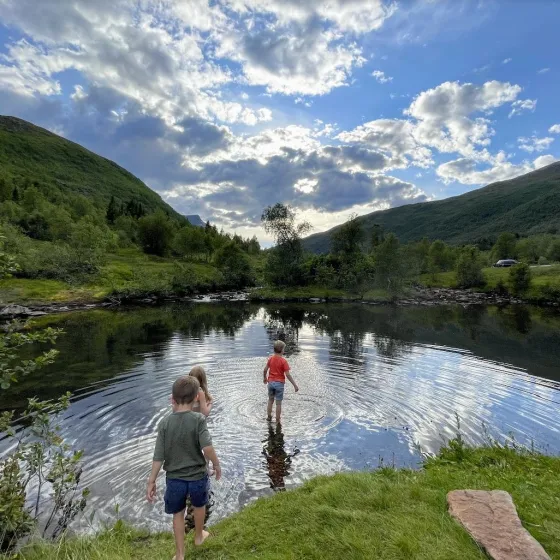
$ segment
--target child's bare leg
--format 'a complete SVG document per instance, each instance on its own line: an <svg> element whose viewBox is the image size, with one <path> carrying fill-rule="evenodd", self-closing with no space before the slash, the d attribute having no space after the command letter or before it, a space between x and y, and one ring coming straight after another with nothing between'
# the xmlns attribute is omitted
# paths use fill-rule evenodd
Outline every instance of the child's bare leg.
<svg viewBox="0 0 560 560"><path fill-rule="evenodd" d="M173 528L176 550L175 560L184 560L184 556L185 552L184 547L185 519L185 509L173 515Z"/></svg>
<svg viewBox="0 0 560 560"><path fill-rule="evenodd" d="M276 403L276 422L279 423L280 423L281 418L282 402L282 401L277 400Z"/></svg>
<svg viewBox="0 0 560 560"><path fill-rule="evenodd" d="M206 506L194 508L195 534L194 543L198 546L202 544L210 534L206 531L204 531L204 526L206 510Z"/></svg>
<svg viewBox="0 0 560 560"><path fill-rule="evenodd" d="M268 402L267 411L267 419L270 421L272 418L272 410L274 402L274 398L269 398Z"/></svg>

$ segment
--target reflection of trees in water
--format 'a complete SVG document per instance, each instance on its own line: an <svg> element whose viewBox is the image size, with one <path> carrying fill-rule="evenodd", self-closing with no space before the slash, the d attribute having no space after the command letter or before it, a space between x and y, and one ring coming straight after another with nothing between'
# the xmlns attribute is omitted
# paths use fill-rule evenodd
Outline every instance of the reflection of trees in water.
<svg viewBox="0 0 560 560"><path fill-rule="evenodd" d="M529 334L532 328L532 320L530 311L526 306L514 305L499 309L498 316L500 324L505 331L511 333L525 335Z"/></svg>
<svg viewBox="0 0 560 560"><path fill-rule="evenodd" d="M285 449L285 441L281 426L279 424L274 427L272 423L269 423L268 430L268 437L262 442L265 444L262 452L266 460L266 464L271 488L276 491L281 491L285 490L285 477L289 475L293 457L299 453L299 449L295 449L293 453L288 454Z"/></svg>
<svg viewBox="0 0 560 560"><path fill-rule="evenodd" d="M471 340L475 341L479 338L483 320L487 314L487 309L483 306L470 306L462 307L463 306L456 308L456 320L458 324L464 331L468 335Z"/></svg>
<svg viewBox="0 0 560 560"><path fill-rule="evenodd" d="M289 355L299 352L298 339L299 341L299 332L308 317L308 311L298 307L288 306L281 306L283 307L265 308L264 324L267 335L272 344L275 340L283 340L286 344L286 354Z"/></svg>
<svg viewBox="0 0 560 560"><path fill-rule="evenodd" d="M27 397L36 395L39 388L45 399L56 397L66 391L74 391L100 381L107 380L144 361L144 355L149 353L156 359L163 357L161 351L177 331L188 337L201 339L212 333L222 333L233 337L258 311L244 304L217 305L213 304L176 304L168 306L82 312L50 318L40 324L64 328L64 335L58 339L57 348L60 352L55 364L41 370L40 376L29 375L3 394L0 403L0 409L8 405L12 408L25 406ZM40 352L40 347L30 348L24 357L29 358Z"/></svg>

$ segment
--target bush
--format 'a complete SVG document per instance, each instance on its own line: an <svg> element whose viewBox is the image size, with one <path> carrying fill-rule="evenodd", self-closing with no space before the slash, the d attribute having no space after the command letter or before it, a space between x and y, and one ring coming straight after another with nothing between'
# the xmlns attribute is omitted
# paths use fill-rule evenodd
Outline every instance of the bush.
<svg viewBox="0 0 560 560"><path fill-rule="evenodd" d="M511 288L513 294L517 296L521 295L527 292L531 285L531 270L529 266L523 262L511 268L509 272L509 281Z"/></svg>
<svg viewBox="0 0 560 560"><path fill-rule="evenodd" d="M549 263L548 259L546 257L541 256L538 260L538 265L542 266L544 265L548 265Z"/></svg>
<svg viewBox="0 0 560 560"><path fill-rule="evenodd" d="M139 219L139 235L140 241L145 252L159 256L165 256L170 250L174 235L174 227L172 223L166 215L161 211Z"/></svg>
<svg viewBox="0 0 560 560"><path fill-rule="evenodd" d="M473 246L467 246L462 249L458 260L456 269L457 283L458 287L463 288L482 287L485 283L485 282L482 270L482 265L479 250Z"/></svg>
<svg viewBox="0 0 560 560"><path fill-rule="evenodd" d="M229 287L238 289L248 286L254 285L255 276L248 257L235 242L231 242L220 249L216 252L214 259L215 264L219 269L223 275L225 284Z"/></svg>
<svg viewBox="0 0 560 560"><path fill-rule="evenodd" d="M192 265L183 264L181 263L175 263L174 268L174 273L171 282L171 288L174 294L181 295L179 296L189 295L195 292L198 285L196 273Z"/></svg>

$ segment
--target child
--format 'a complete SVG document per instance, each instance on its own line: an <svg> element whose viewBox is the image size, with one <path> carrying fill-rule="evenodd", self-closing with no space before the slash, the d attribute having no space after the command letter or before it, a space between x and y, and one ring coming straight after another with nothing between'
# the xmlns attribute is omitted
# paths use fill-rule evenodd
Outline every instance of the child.
<svg viewBox="0 0 560 560"><path fill-rule="evenodd" d="M274 354L270 356L263 371L263 377L264 384L268 384L268 393L269 397L267 411L267 420L272 421L272 409L275 400L276 402L276 423L280 423L282 403L284 392L285 379L287 378L294 387L296 393L299 389L289 372L291 367L282 355L285 348L285 343L279 340L274 343Z"/></svg>
<svg viewBox="0 0 560 560"><path fill-rule="evenodd" d="M205 457L211 460L216 474L216 481L221 479L221 470L218 458L213 447L204 416L191 410L198 397L200 386L196 378L188 376L177 379L172 386L172 401L173 413L162 420L159 425L152 468L147 487L147 500L154 503L156 494L156 480L162 466L166 472L165 512L173 515L173 528L176 547L175 560L184 560L184 517L187 497L189 497L194 507L195 531L195 545L201 545L209 535L204 529L205 510L208 498L208 485L207 467Z"/></svg>
<svg viewBox="0 0 560 560"><path fill-rule="evenodd" d="M212 406L213 399L208 390L206 372L201 366L194 366L189 373L189 375L197 379L200 385L199 396L199 400L194 402L193 409L194 411L202 413L205 417L209 416Z"/></svg>

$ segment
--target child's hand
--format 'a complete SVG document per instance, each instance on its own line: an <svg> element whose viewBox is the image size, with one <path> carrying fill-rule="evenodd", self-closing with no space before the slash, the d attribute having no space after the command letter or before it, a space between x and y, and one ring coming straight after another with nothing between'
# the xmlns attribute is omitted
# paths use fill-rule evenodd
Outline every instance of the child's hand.
<svg viewBox="0 0 560 560"><path fill-rule="evenodd" d="M266 386L267 382L267 380L266 376L263 380L263 382Z"/></svg>
<svg viewBox="0 0 560 560"><path fill-rule="evenodd" d="M215 478L216 476L216 481L219 481L221 478L221 467L218 463L218 465L214 465L213 463L214 472Z"/></svg>
<svg viewBox="0 0 560 560"><path fill-rule="evenodd" d="M156 498L156 482L154 481L148 481L147 492L146 496L148 501L153 504Z"/></svg>

